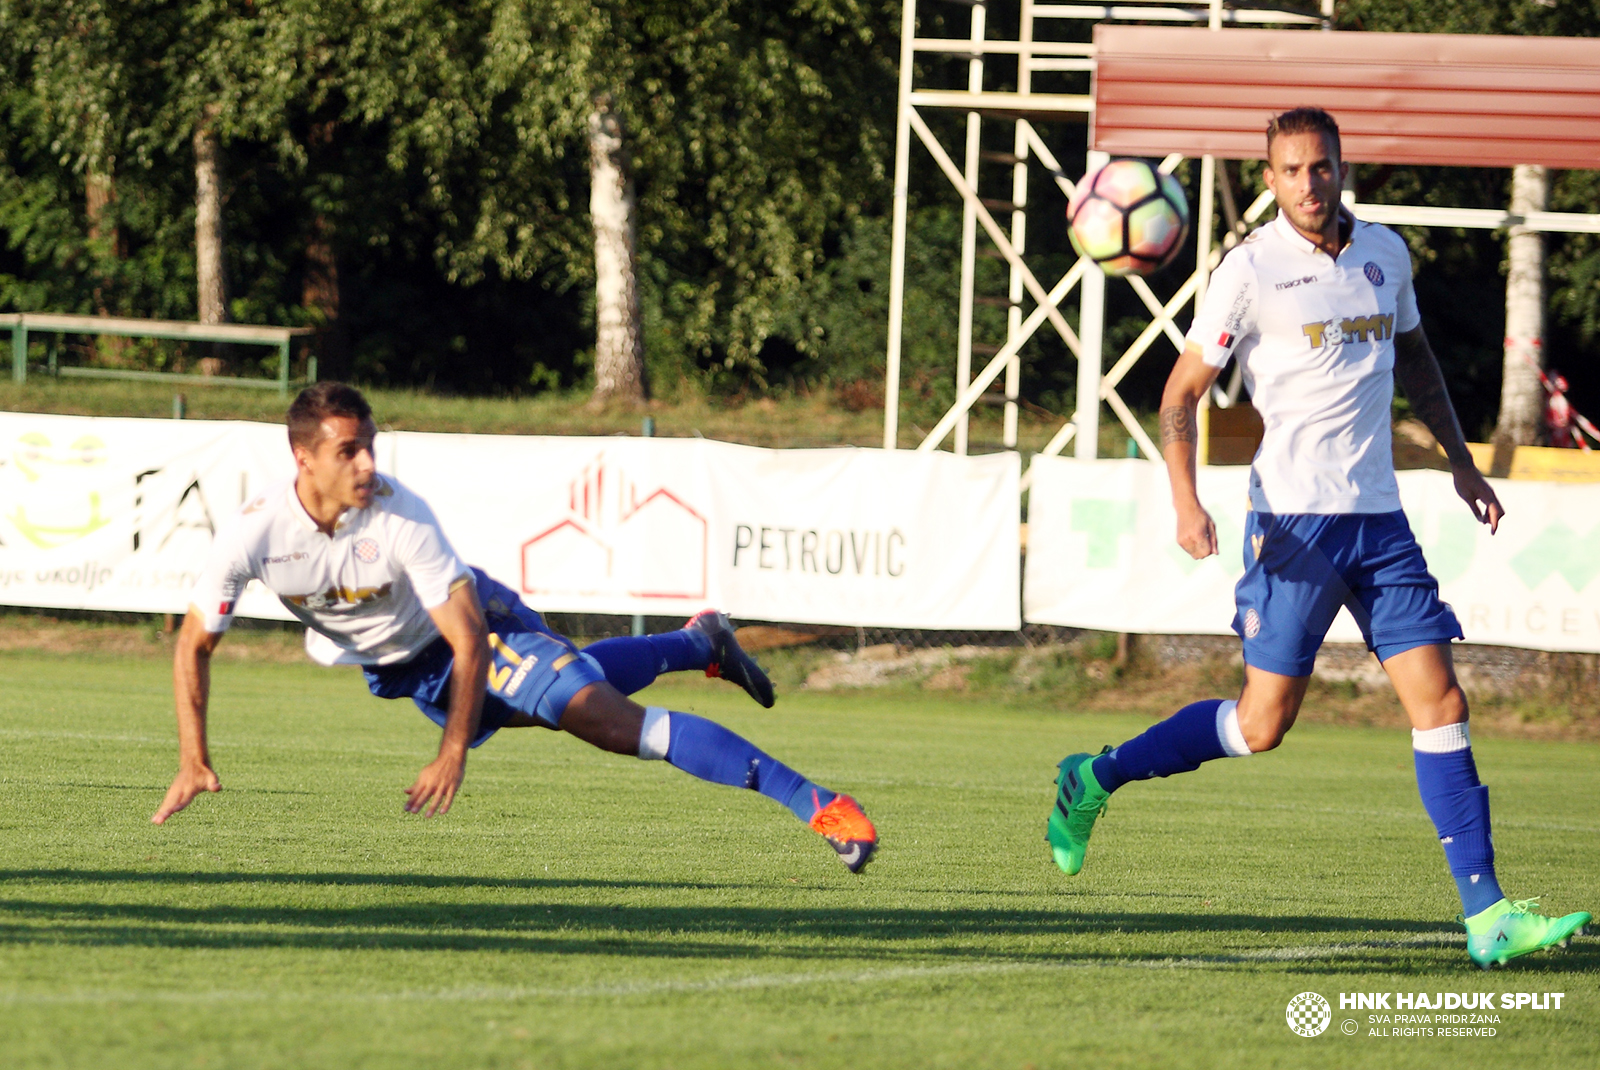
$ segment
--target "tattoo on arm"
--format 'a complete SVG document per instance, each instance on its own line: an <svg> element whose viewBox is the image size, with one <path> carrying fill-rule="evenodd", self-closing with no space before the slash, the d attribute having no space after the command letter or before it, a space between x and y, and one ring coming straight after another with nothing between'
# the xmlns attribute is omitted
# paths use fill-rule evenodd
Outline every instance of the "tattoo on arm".
<svg viewBox="0 0 1600 1070"><path fill-rule="evenodd" d="M1439 365L1424 336L1419 329L1396 336L1395 361L1395 374L1415 414L1431 431L1453 463L1470 459L1463 434L1443 380Z"/></svg>
<svg viewBox="0 0 1600 1070"><path fill-rule="evenodd" d="M1197 432L1194 415L1186 406L1169 406L1161 410L1159 418L1162 449L1175 442L1186 442L1192 444L1197 443Z"/></svg>

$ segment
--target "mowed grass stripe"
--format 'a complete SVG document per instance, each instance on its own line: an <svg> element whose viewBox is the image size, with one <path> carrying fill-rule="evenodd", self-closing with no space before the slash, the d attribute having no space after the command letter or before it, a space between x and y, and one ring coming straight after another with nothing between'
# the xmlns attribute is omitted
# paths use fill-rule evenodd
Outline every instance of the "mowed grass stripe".
<svg viewBox="0 0 1600 1070"><path fill-rule="evenodd" d="M1467 966L1452 887L1414 790L1405 733L1302 726L1280 752L1131 788L1114 798L1083 875L1069 881L1051 866L1041 837L1056 759L1136 732L1136 717L1086 717L921 695L785 695L770 713L714 680L656 688L649 701L714 716L814 777L858 794L884 831L884 853L860 879L846 874L816 837L764 798L696 783L668 768L600 754L554 732L508 732L474 753L458 809L430 823L400 814L401 790L437 747L437 731L409 706L366 697L355 674L291 665L218 664L214 754L226 789L159 829L147 822L176 764L166 666L151 661L6 656L0 672L0 1046L7 1066L386 1066L426 1058L445 1066L1097 1066L1458 1066L1463 1060L1592 1066L1599 1058L1600 940L1487 976ZM1544 894L1554 910L1590 908L1600 857L1589 817L1600 810L1600 748L1491 738L1477 747L1496 810L1502 874L1513 895ZM1508 1015L1496 1040L1297 1038L1282 1022L1285 1002L1299 992L1472 990L1566 991L1563 1013Z"/></svg>

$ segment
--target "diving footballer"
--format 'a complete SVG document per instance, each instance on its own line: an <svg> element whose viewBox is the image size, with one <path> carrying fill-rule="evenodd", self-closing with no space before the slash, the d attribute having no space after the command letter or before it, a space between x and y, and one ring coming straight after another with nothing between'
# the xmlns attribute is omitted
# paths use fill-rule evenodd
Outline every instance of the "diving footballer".
<svg viewBox="0 0 1600 1070"><path fill-rule="evenodd" d="M502 728L535 726L563 730L603 750L668 763L700 779L759 791L786 807L828 841L851 872L860 872L877 846L876 830L851 797L826 790L714 722L686 713L638 705L625 697L649 685L660 672L702 669L740 685L765 707L774 704L771 684L754 661L740 649L726 615L706 610L675 633L605 640L580 651L508 588L459 560L427 504L398 481L375 470L372 411L358 391L340 383L321 383L303 390L287 412L288 435L297 473L248 503L215 538L176 645L174 675L181 766L152 821L161 825L204 793L221 790L206 744L210 658L232 620L240 594L250 580L260 580L307 629L307 653L321 665L359 664L374 696L409 699L443 729L439 751L407 791L406 811L431 815L448 811L464 778L467 753Z"/></svg>
<svg viewBox="0 0 1600 1070"><path fill-rule="evenodd" d="M1445 451L1459 496L1493 534L1504 512L1472 459L1417 312L1408 247L1388 228L1356 220L1338 199L1346 174L1336 122L1320 108L1296 108L1270 120L1264 177L1280 211L1274 222L1257 230L1220 262L1161 401L1162 444L1177 516L1177 542L1197 560L1218 552L1215 526L1196 495L1196 407L1231 357L1238 361L1266 431L1252 465L1242 578L1237 585L1234 629L1242 638L1246 680L1238 699L1197 701L1115 748L1062 760L1047 835L1055 861L1068 876L1081 871L1092 830L1110 795L1129 782L1193 771L1206 761L1271 751L1295 722L1321 642L1341 605L1349 609L1410 717L1417 784L1461 897L1470 958L1485 969L1530 952L1565 944L1591 919L1586 911L1551 919L1535 911L1536 900L1508 900L1496 882L1488 790L1479 781L1470 744L1467 703L1455 676L1449 643L1463 632L1432 577L1402 511L1391 453L1391 403L1394 378Z"/></svg>

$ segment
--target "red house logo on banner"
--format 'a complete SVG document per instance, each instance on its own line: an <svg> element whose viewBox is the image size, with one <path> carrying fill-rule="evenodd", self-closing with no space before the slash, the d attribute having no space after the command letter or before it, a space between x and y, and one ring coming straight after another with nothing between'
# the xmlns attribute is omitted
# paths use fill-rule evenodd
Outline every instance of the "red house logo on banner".
<svg viewBox="0 0 1600 1070"><path fill-rule="evenodd" d="M643 491L620 466L602 453L570 483L566 518L524 542L521 548L521 588L524 593L543 596L607 596L693 600L704 599L707 587L708 523L698 511L665 486Z"/></svg>

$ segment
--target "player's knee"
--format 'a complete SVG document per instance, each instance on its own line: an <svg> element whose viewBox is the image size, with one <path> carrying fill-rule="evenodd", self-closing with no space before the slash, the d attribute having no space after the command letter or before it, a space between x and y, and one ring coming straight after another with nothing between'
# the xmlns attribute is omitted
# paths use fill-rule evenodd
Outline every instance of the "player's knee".
<svg viewBox="0 0 1600 1070"><path fill-rule="evenodd" d="M1252 754L1257 754L1272 750L1279 746L1287 730L1287 726L1276 724L1261 724L1249 726L1241 722L1241 732Z"/></svg>
<svg viewBox="0 0 1600 1070"><path fill-rule="evenodd" d="M1467 722L1469 717L1468 703L1463 691L1458 685L1452 684L1431 707L1427 712L1428 727L1441 727L1452 724Z"/></svg>
<svg viewBox="0 0 1600 1070"><path fill-rule="evenodd" d="M1263 704L1259 703L1248 706L1242 701L1239 706L1238 715L1239 728L1250 751L1255 754L1273 750L1278 746L1294 722L1298 711L1298 702L1288 697Z"/></svg>

